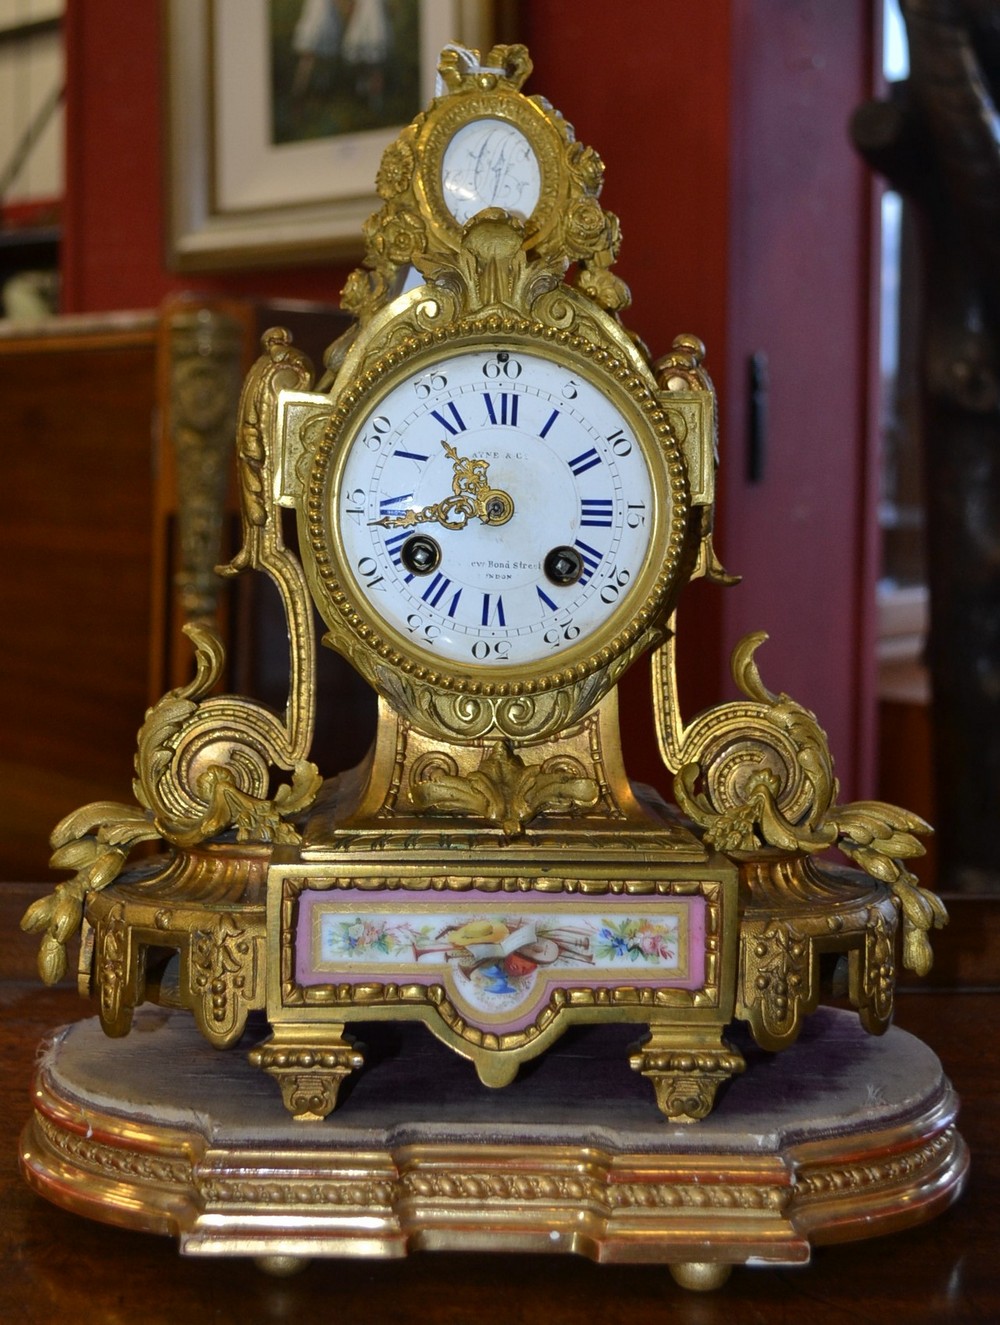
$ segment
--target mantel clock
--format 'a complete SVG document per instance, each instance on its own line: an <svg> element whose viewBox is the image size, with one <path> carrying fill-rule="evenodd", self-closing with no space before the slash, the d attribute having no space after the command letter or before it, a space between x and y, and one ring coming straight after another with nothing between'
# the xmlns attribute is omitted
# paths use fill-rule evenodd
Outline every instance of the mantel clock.
<svg viewBox="0 0 1000 1325"><path fill-rule="evenodd" d="M898 930L907 966L928 969L928 931L946 919L940 902L904 867L925 824L884 803L839 804L827 743L812 713L763 685L754 660L761 634L739 644L732 666L742 697L684 721L674 674L678 595L693 577L731 585L712 548L716 402L697 338L680 335L658 360L625 327L628 290L611 269L620 245L618 221L599 205L603 164L544 100L521 93L531 65L523 46L496 46L482 63L457 48L442 53L439 95L385 153L376 182L382 205L365 226L366 256L343 293L355 323L328 351L319 381L284 331L271 331L245 384L236 434L244 545L223 575L262 572L278 587L288 619L290 683L284 714L212 690L223 665L221 644L206 627L188 627L198 657L195 678L151 707L138 737L134 806L87 805L55 828L53 865L76 873L28 911L24 927L41 933L42 977L60 978L68 940L82 926L80 978L110 1036L125 1036L142 1001L189 1010L201 1034L219 1049L236 1044L254 1010L270 1025L249 1051L251 1062L278 1082L287 1111L315 1128L335 1110L342 1079L364 1067L350 1024L416 1020L474 1065L481 1082L517 1093L516 1072L576 1023L620 1022L647 1028L630 1056L670 1123L694 1123L711 1113L718 1089L746 1067L730 1027L741 1022L765 1050L790 1047L820 996L820 957L842 956L849 995L867 1031L884 1032L891 1018ZM326 623L323 643L345 656L378 694L377 734L361 766L329 780L309 761L315 703L313 605ZM647 653L653 665L652 717L676 804L628 781L619 738L616 687L627 667ZM132 847L151 839L167 851L121 872ZM861 869L821 864L819 854L836 846ZM285 542L281 508L295 511L297 547Z"/></svg>

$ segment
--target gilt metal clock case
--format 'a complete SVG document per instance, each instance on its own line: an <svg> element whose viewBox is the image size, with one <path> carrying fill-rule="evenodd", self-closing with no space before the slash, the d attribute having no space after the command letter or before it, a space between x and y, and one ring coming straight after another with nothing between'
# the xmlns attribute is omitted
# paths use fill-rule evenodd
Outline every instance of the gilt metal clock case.
<svg viewBox="0 0 1000 1325"><path fill-rule="evenodd" d="M205 1038L222 1049L238 1042L252 1010L264 1010L272 1031L250 1059L274 1078L295 1117L316 1122L336 1107L340 1081L364 1062L345 1027L356 1021L418 1019L499 1087L573 1023L618 1021L648 1029L630 1058L671 1120L692 1122L711 1111L718 1087L745 1066L725 1034L735 1018L769 1051L790 1046L821 996L821 958L846 958L848 992L867 1030L882 1032L891 1021L898 935L904 963L921 974L931 966L929 931L947 920L943 906L906 868L926 825L908 812L876 802L839 805L832 761L817 719L787 695L767 690L755 665L760 633L736 646L732 673L741 696L684 721L676 677L677 595L689 578L732 584L712 549L716 403L698 339L683 335L656 361L620 321L629 291L611 270L620 242L618 221L598 204L603 165L547 103L520 92L531 66L524 47L495 47L483 61L449 48L441 58L442 92L386 152L377 180L382 205L365 226L365 257L343 292L356 323L327 353L320 380L283 330L269 332L244 388L236 431L244 545L222 573L263 572L277 587L289 625L289 694L281 715L247 697L217 693L225 653L215 632L195 624L196 676L151 706L138 737L134 805L99 802L70 814L53 830L53 865L73 874L29 910L22 924L41 935L41 975L60 979L70 938L82 928L80 978L109 1034L124 1035L144 999L189 1009ZM327 636L378 692L378 723L370 754L357 768L328 779L309 759L317 703L313 606L325 617ZM677 806L628 780L618 727L617 682L641 654L652 664L651 722ZM122 874L128 853L142 842L161 842L166 856ZM301 555L286 543L281 507L296 509ZM836 846L861 870L826 869L817 857Z"/></svg>
<svg viewBox="0 0 1000 1325"><path fill-rule="evenodd" d="M311 585L334 642L373 682L392 669L412 684L468 695L516 699L562 688L578 692L573 710L590 706L613 681L616 663L660 636L680 570L690 516L685 458L648 375L613 331L602 343L500 306L437 330L437 299L418 290L372 328L377 349L341 395L310 467L303 525ZM399 327L428 327L397 340ZM478 226L509 234L503 221ZM587 309L589 330L601 315Z"/></svg>

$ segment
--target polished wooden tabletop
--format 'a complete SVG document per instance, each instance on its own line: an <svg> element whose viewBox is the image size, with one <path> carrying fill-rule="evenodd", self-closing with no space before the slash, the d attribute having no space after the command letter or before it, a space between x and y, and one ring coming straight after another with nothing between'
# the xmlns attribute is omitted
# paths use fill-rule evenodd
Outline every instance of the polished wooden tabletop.
<svg viewBox="0 0 1000 1325"><path fill-rule="evenodd" d="M726 1286L708 1295L678 1289L664 1267L599 1266L579 1257L419 1253L401 1261L314 1261L293 1278L271 1278L246 1261L180 1257L174 1240L111 1228L68 1214L32 1193L18 1173L16 1142L31 1109L29 1091L37 1042L50 1029L93 1013L69 983L47 990L31 975L34 944L13 931L19 909L38 892L0 883L0 1087L2 1143L0 1147L0 1320L25 1325L36 1322L111 1323L325 1321L363 1325L406 1325L411 1322L469 1325L480 1322L610 1325L670 1321L816 1325L820 1322L1000 1321L1000 1052L996 1043L1000 998L997 992L903 992L898 999L897 1022L934 1048L963 1100L958 1125L973 1154L968 1188L957 1204L928 1224L887 1237L817 1249L809 1267L781 1269L736 1268Z"/></svg>

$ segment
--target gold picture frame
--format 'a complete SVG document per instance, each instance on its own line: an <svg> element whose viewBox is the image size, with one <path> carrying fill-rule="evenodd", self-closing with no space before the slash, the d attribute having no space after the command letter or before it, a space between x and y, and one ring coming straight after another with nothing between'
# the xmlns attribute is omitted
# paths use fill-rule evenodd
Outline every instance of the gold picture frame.
<svg viewBox="0 0 1000 1325"><path fill-rule="evenodd" d="M275 144L271 117L269 0L164 0L169 143L166 189L169 266L178 272L268 266L356 257L363 251L362 224L379 203L372 186L383 149L397 137L401 124ZM419 31L419 106L432 95L441 47L452 41L481 50L489 47L492 37L492 0L417 0Z"/></svg>

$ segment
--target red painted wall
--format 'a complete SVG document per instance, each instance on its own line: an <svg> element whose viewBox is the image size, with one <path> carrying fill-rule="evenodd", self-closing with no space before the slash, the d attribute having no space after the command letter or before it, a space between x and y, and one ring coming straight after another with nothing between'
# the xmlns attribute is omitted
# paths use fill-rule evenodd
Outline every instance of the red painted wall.
<svg viewBox="0 0 1000 1325"><path fill-rule="evenodd" d="M857 0L745 0L734 4L729 253L721 450L722 547L728 569L745 577L745 585L724 594L722 637L726 651L747 632L766 629L772 637L757 656L765 684L786 692L819 714L847 792L871 795L875 722L874 618L877 547L868 431L870 338L871 181L849 142L846 124L854 107L872 94L874 6ZM747 361L758 349L767 352L770 378L768 445L761 482L747 479Z"/></svg>
<svg viewBox="0 0 1000 1325"><path fill-rule="evenodd" d="M528 44L536 67L527 90L546 95L607 162L604 203L621 217L624 239L618 271L634 290L628 321L659 356L679 331L704 338L722 405L722 467L718 544L728 567L746 578L736 590L697 585L682 609L686 712L729 695L728 650L746 630L766 628L773 637L760 658L766 681L815 708L828 732L846 790L865 792L871 787L874 659L870 641L874 579L870 563L873 498L867 483L868 183L846 140L846 117L868 93L874 0L630 0L523 0L516 36ZM165 127L159 6L150 0L67 0L67 183L64 285L67 312L149 307L179 289L328 301L337 297L347 269L322 266L182 278L164 268L163 139ZM763 483L745 479L746 354L766 350L771 364L769 459ZM666 784L653 747L642 665L630 676L624 703L631 770L640 777Z"/></svg>
<svg viewBox="0 0 1000 1325"><path fill-rule="evenodd" d="M67 180L63 251L63 309L69 313L156 307L171 292L190 290L248 296L336 301L348 268L279 269L211 275L180 275L166 270L164 194L166 115L160 4L152 0L67 0L65 25L67 58L66 138Z"/></svg>
<svg viewBox="0 0 1000 1325"><path fill-rule="evenodd" d="M708 340L721 343L724 323L727 143L728 5L690 6L680 0L644 5L642 41L637 40L634 5L610 9L602 0L546 0L524 5L517 36L528 43L537 67L527 90L544 94L566 113L581 140L596 147L609 165L603 201L622 218L625 238L619 272L632 285L636 302L630 319L656 352L662 352L676 332L697 327ZM71 312L155 306L167 293L192 287L241 294L328 299L338 294L346 268L316 267L190 276L167 272L164 263L164 106L160 5L129 0L68 0L67 207L64 264L64 309ZM650 50L663 53L664 66L649 57Z"/></svg>
<svg viewBox="0 0 1000 1325"><path fill-rule="evenodd" d="M729 151L730 7L726 2L695 5L678 0L661 0L656 4L608 3L604 0L548 0L523 5L523 36L536 66L529 89L543 94L566 114L581 141L596 148L606 164L603 204L620 217L624 239L616 271L631 287L634 303L625 317L658 357L679 332L695 332L711 346L721 346L725 337Z"/></svg>

